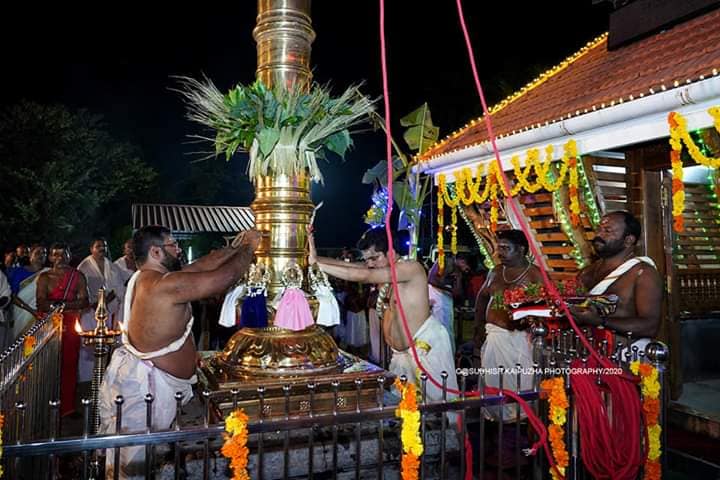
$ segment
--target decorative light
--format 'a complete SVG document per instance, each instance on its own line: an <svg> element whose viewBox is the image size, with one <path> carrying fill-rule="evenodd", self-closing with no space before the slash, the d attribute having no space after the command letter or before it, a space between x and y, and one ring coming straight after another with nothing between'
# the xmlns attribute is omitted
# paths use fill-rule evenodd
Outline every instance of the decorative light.
<svg viewBox="0 0 720 480"><path fill-rule="evenodd" d="M608 33L606 32L589 42L578 51L571 55L559 64L544 72L519 90L513 93L489 109L489 114L495 114L536 88L571 65L592 50L607 41ZM426 159L432 156L436 151L467 130L467 128L455 131L440 141L432 145L424 154L413 157L416 162L419 158ZM479 117L475 120L478 122L482 121L484 117Z"/></svg>
<svg viewBox="0 0 720 480"><path fill-rule="evenodd" d="M593 229L597 229L599 225L601 217L599 209L594 195L589 183L582 158L578 157L578 163L577 161L580 184L583 193L583 199L589 219Z"/></svg>

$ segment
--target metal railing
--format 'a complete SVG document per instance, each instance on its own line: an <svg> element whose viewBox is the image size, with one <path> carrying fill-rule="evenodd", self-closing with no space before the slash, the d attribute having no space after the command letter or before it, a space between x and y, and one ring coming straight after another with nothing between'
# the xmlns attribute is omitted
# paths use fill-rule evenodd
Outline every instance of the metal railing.
<svg viewBox="0 0 720 480"><path fill-rule="evenodd" d="M264 417L265 388L259 386L257 398L259 417L248 423L250 456L249 468L250 478L343 478L394 477L389 472L399 469L400 446L398 421L395 417L395 403L388 401L388 386L382 376L374 387L377 399L375 406L361 407L361 383L357 384L355 408L340 410L338 399L340 383L334 380L330 385L335 401L331 412L318 412L316 394L319 385L312 383L302 387L288 385L283 389L285 402L284 416ZM116 398L117 420L115 434L90 435L90 401L84 400L84 434L79 436L55 438L54 433L16 436L14 443L5 439L3 460L9 478L58 478L58 457L65 455L82 455L82 479L100 476L104 462L101 452L114 459L121 448L144 445L146 462L139 478L226 478L229 473L227 462L218 452L222 442L223 422L212 422L210 392L202 392L203 410L201 425L190 425L182 419L180 398L177 403L175 426L169 430L155 431L150 421L144 431L122 432L123 398ZM471 375L468 370L458 370L460 395L451 401L427 402L425 393L427 380L423 378L420 400L421 431L425 452L421 458L421 478L464 478L464 472L471 468L475 478L550 478L547 462L541 452L531 457L525 457L523 450L537 438L524 421L507 424L486 419L485 408L513 402L508 396L470 396L469 386L471 382L483 389L489 378L485 370ZM536 333L534 346L535 362L532 390L517 392L543 420L547 421L546 402L539 401L538 384L558 366L566 366L572 360L587 355L574 334L564 333L549 342ZM568 390L570 405L565 440L570 457L566 478L590 478L582 464L577 431L573 429L575 412L572 391ZM294 394L307 395L309 409L291 411L290 388ZM659 369L661 385L666 386L665 367L667 359L666 355L652 355L652 363ZM46 465L48 469L41 475L27 475L27 464ZM47 416L47 406L57 405L46 398L44 403L26 403ZM165 464L160 464L158 451L164 445L171 446ZM447 412L454 412L458 420L452 423L446 421ZM630 357L648 361L637 349ZM148 412L152 410L153 398L145 397ZM107 478L118 478L120 472L116 467ZM235 390L232 399L233 406L238 405L238 394ZM56 407L52 407L49 418L56 418ZM16 418L22 418L21 409L16 405ZM465 456L468 444L473 450L473 455ZM515 413L519 416L520 406L515 404ZM473 465L466 464L466 458L472 458ZM196 459L186 463L188 454ZM490 444L497 446L492 451L487 448ZM93 458L99 454L99 460L93 464Z"/></svg>
<svg viewBox="0 0 720 480"><path fill-rule="evenodd" d="M4 418L3 436L2 440L5 445L21 442L24 438L50 438L57 434L59 398L61 354L61 336L62 322L53 322L54 314L61 314L59 308L37 321L0 355L0 410ZM31 465L26 473L37 477L46 474L45 465ZM52 405L50 416L46 407ZM34 406L44 406L39 409Z"/></svg>

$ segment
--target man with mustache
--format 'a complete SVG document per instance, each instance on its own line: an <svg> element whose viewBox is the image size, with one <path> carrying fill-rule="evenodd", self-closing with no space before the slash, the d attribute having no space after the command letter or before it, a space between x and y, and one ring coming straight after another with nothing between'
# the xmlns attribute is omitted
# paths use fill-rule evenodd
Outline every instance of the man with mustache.
<svg viewBox="0 0 720 480"><path fill-rule="evenodd" d="M427 276L422 265L417 261L400 259L396 252L396 246L389 243L384 229L374 228L365 232L356 246L362 253L363 265L317 256L313 234L309 231L309 263L318 265L323 272L343 280L365 284L374 284L379 286L378 298L375 306L386 344L390 346L393 352L389 367L390 372L397 376L406 375L408 381L420 387L419 368L410 350L410 344L414 342L420 365L441 385L441 371L448 372L447 387L457 391L457 379L451 349L451 340L444 326L432 316L429 305ZM406 334L391 283L390 254L392 248L396 261L398 292L407 322L410 338ZM442 389L428 381L426 394L429 401L442 401ZM447 393L447 399L456 398L455 394ZM450 420L455 419L454 415L447 415Z"/></svg>
<svg viewBox="0 0 720 480"><path fill-rule="evenodd" d="M179 257L181 249L168 228L160 226L146 226L133 235L134 252L138 268L128 282L124 305L125 327L122 336L123 345L114 352L102 385L100 395L101 433L115 432L116 408L114 401L117 395L123 395L122 423L123 431L142 431L146 424L146 407L144 398L147 393L153 394L152 425L154 429L168 429L175 417L176 407L175 393L181 393L183 405L192 398L192 386L196 381L195 371L197 359L196 347L191 333L193 324L190 302L226 292L233 285L247 272L261 235L255 230L243 232L238 246L217 250L182 268ZM144 447L121 448L119 460L110 452L107 457L107 476L113 478L115 461L119 461L120 478L126 478L142 473L145 464Z"/></svg>
<svg viewBox="0 0 720 480"><path fill-rule="evenodd" d="M607 213L601 220L593 245L599 259L579 273L578 280L593 295L606 295L615 294L619 298L615 311L608 315L594 307L571 306L570 309L577 323L597 327L606 331L597 333L606 336L610 344L610 353L614 348L614 337L611 333L625 333L632 332L634 338L639 339L633 343L642 350L657 333L660 322L662 295L662 282L653 262L649 257L636 257L634 251L640 236L641 229L639 221L630 213L622 211Z"/></svg>
<svg viewBox="0 0 720 480"><path fill-rule="evenodd" d="M486 281L477 296L475 308L475 347L482 345L481 354L482 368L489 372L486 376L487 385L499 388L499 374L494 374L492 370L502 366L506 371L503 375L503 387L517 392L517 373L509 371L518 365L529 370L533 366L532 351L529 336L521 322L513 321L509 311L504 302L503 294L505 290L542 282L540 270L527 258L529 243L521 230L506 230L497 232L497 257L500 264L490 271ZM502 421L515 421L516 407L512 404L502 407ZM521 376L520 390L532 388L533 375L527 372ZM484 410L486 415L493 420L500 420L500 411L498 407L489 407ZM481 329L484 324L485 338L483 343Z"/></svg>

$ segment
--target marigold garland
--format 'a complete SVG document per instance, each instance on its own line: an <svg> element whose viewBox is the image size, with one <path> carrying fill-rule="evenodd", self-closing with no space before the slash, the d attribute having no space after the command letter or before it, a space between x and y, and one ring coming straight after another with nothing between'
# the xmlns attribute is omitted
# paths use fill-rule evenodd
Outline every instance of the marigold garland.
<svg viewBox="0 0 720 480"><path fill-rule="evenodd" d="M23 355L26 359L32 354L36 345L37 341L36 337L28 334L25 338L23 342Z"/></svg>
<svg viewBox="0 0 720 480"><path fill-rule="evenodd" d="M573 227L578 227L580 224L580 211L578 187L579 180L578 179L577 158L573 156L569 158L569 167L568 194L569 198L570 220Z"/></svg>
<svg viewBox="0 0 720 480"><path fill-rule="evenodd" d="M565 435L563 426L567 420L567 411L569 404L565 388L563 377L554 377L541 381L540 388L543 396L547 396L549 403L549 413L551 424L548 428L548 433L550 441L552 452L556 463L555 467L550 470L553 480L557 480L564 476L566 468L569 463L569 454L566 447L564 437Z"/></svg>
<svg viewBox="0 0 720 480"><path fill-rule="evenodd" d="M497 182L494 182L491 187L491 197L490 220L490 228L491 232L495 233L497 229L498 220L499 216L499 204L497 192L498 186Z"/></svg>
<svg viewBox="0 0 720 480"><path fill-rule="evenodd" d="M420 413L417 406L417 399L415 385L401 382L399 378L396 378L394 385L401 394L401 400L396 411L396 416L402 420L401 435L402 451L403 451L401 463L401 476L402 480L418 480L419 460L424 450L423 444L420 435Z"/></svg>
<svg viewBox="0 0 720 480"><path fill-rule="evenodd" d="M444 175L440 175L437 196L437 248L438 252L437 261L440 272L444 271L445 262L444 251L444 211L445 181Z"/></svg>
<svg viewBox="0 0 720 480"><path fill-rule="evenodd" d="M685 197L681 156L682 149L684 144L690 156L696 163L716 171L720 166L720 157L710 157L705 155L692 138L687 127L687 121L681 114L671 111L668 115L668 122L670 130L671 162L673 178L672 185L672 201L673 229L677 232L684 231L683 213L685 206ZM708 112L713 119L715 129L720 133L720 106L710 108Z"/></svg>
<svg viewBox="0 0 720 480"><path fill-rule="evenodd" d="M635 361L630 364L630 370L636 375L641 376L641 390L643 397L642 406L646 425L648 444L648 454L645 462L644 475L643 480L659 480L661 477L661 472L660 457L662 452L661 447L661 426L659 425L660 407L660 387L658 369L649 364Z"/></svg>
<svg viewBox="0 0 720 480"><path fill-rule="evenodd" d="M543 188L549 192L555 192L567 182L569 186L570 220L575 227L580 226L580 205L578 155L576 142L570 139L563 147L564 152L557 175L553 173L553 147L549 144L545 149L545 160L541 163L539 149L529 149L526 153L525 167L521 167L519 155L511 157L516 182L510 190L506 189L496 162L491 162L488 167L486 176L484 163L477 166L474 181L471 169L466 167L454 172L455 199L450 193L445 174L438 174L438 249L441 266L444 266L444 259L442 254L444 219L443 209L445 205L452 209L458 208L461 203L468 206L474 203L480 204L490 199L490 230L494 233L497 228L500 204L499 199L500 193L506 197L514 196L522 192L534 193ZM535 181L528 180L534 175Z"/></svg>
<svg viewBox="0 0 720 480"><path fill-rule="evenodd" d="M457 210L461 207L457 206L451 209L451 251L453 255L457 255Z"/></svg>
<svg viewBox="0 0 720 480"><path fill-rule="evenodd" d="M248 426L247 428L248 417L242 409L237 409L225 418L225 430L229 433L224 435L225 441L221 449L221 453L230 460L230 465L233 471L233 480L251 480L247 470L249 451L247 447L248 433Z"/></svg>
<svg viewBox="0 0 720 480"><path fill-rule="evenodd" d="M63 314L57 312L52 314L52 317L53 327L59 330L62 330L63 320Z"/></svg>

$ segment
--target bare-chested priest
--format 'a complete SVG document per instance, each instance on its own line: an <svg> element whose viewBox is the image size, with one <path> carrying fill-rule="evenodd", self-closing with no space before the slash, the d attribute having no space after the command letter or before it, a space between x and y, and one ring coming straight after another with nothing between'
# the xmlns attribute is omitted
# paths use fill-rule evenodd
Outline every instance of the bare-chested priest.
<svg viewBox="0 0 720 480"><path fill-rule="evenodd" d="M196 348L191 334L193 321L189 302L223 293L238 281L248 269L261 236L257 231L246 231L238 247L218 250L181 269L179 245L166 227L148 226L137 231L133 237L134 251L139 270L128 281L124 307L125 323L121 347L115 350L101 387L100 409L101 417L101 432L115 432L116 408L114 401L117 395L123 395L122 423L123 431L144 430L146 423L146 406L144 398L148 392L154 396L152 421L154 429L168 429L175 417L175 392L181 392L185 404L192 396L192 385L196 382L195 371L197 359ZM145 463L143 447L121 448L120 461L120 479L142 472ZM115 459L111 451L107 457L107 475L112 478Z"/></svg>
<svg viewBox="0 0 720 480"><path fill-rule="evenodd" d="M524 390L532 388L533 375L530 371L533 365L531 343L524 323L512 320L504 303L503 293L508 290L542 282L541 270L528 259L528 241L521 230L505 230L497 232L497 256L500 263L489 274L476 299L475 312L475 346L481 345L481 366L487 372L486 381L488 386L499 387L499 367L504 367L503 387L517 392L517 372L513 371L519 364L524 371L520 378L520 389ZM502 413L499 407L489 407L485 410L486 416L494 420L498 420L508 421L515 420L516 408L514 404L502 407ZM484 325L485 335L484 342L482 338L482 329Z"/></svg>
<svg viewBox="0 0 720 480"><path fill-rule="evenodd" d="M616 339L614 333L622 335L632 332L634 343L641 351L657 333L660 323L662 296L662 281L653 261L648 257L636 256L634 252L641 233L640 223L632 214L622 211L608 213L603 216L593 242L594 249L599 259L581 271L578 277L581 284L588 289L590 295L604 295L615 294L619 298L616 309L611 315L593 308L571 307L571 311L577 323L597 327L604 330L603 334L609 340L611 350Z"/></svg>
<svg viewBox="0 0 720 480"><path fill-rule="evenodd" d="M339 260L316 256L313 234L310 235L310 264L317 262L321 270L340 279L367 284L376 284L380 286L377 305L378 315L382 320L382 329L385 340L393 352L389 370L398 376L403 375L419 386L418 369L410 350L410 342L405 333L392 291L390 266L388 252L390 247L384 229L377 228L366 231L359 241L357 247L361 251L365 265L354 264ZM422 265L414 260L397 260L396 267L398 289L412 339L422 365L438 383L442 383L441 373L445 370L448 374L447 388L458 390L450 338L446 328L430 314L427 276ZM442 400L442 389L427 381L427 398L431 401ZM453 398L452 393L446 398ZM400 258L396 253L395 258Z"/></svg>

